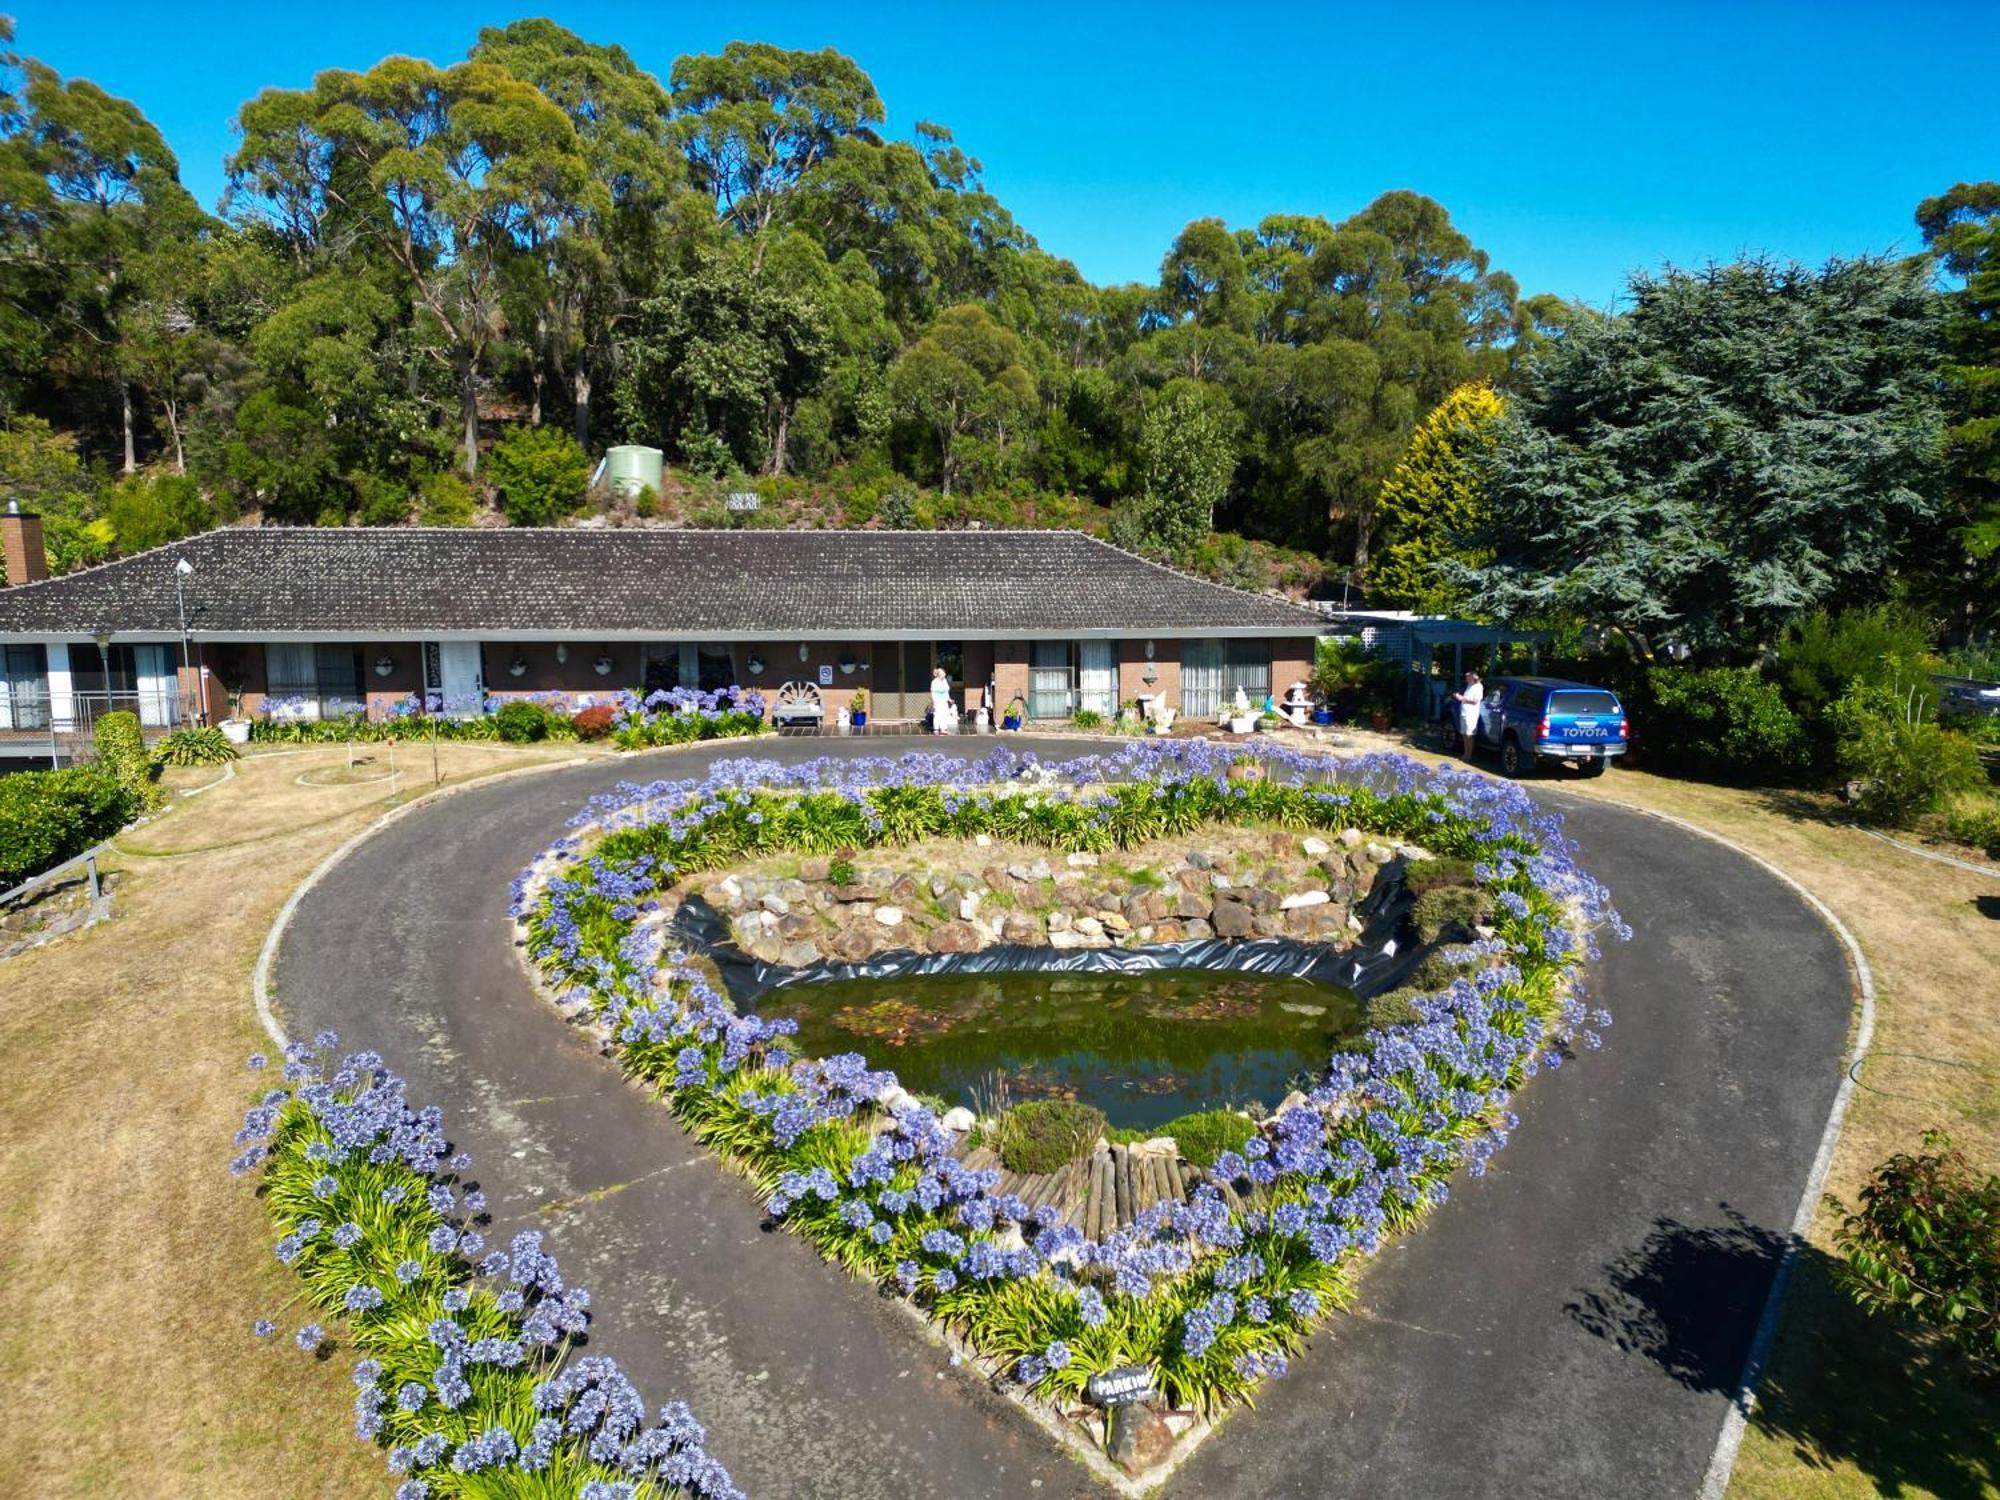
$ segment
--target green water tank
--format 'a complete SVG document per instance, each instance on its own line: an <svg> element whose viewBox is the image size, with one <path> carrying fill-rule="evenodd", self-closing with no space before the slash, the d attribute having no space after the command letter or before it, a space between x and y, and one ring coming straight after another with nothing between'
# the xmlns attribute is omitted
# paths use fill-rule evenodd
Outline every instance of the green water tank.
<svg viewBox="0 0 2000 1500"><path fill-rule="evenodd" d="M663 453L657 448L633 445L611 447L606 453L606 479L612 494L623 497L634 497L642 490L649 489L657 494L661 486L663 471Z"/></svg>

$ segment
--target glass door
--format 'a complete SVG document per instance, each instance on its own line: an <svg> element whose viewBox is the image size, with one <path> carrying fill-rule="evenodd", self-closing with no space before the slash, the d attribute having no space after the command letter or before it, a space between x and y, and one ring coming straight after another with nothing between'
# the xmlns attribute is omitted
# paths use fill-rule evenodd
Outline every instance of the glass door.
<svg viewBox="0 0 2000 1500"><path fill-rule="evenodd" d="M1118 674L1115 643L1107 639L1085 639L1078 644L1078 708L1114 716L1118 708Z"/></svg>
<svg viewBox="0 0 2000 1500"><path fill-rule="evenodd" d="M1029 717L1037 719L1057 719L1069 717L1074 709L1073 686L1073 642L1038 640L1031 643L1029 709Z"/></svg>
<svg viewBox="0 0 2000 1500"><path fill-rule="evenodd" d="M1224 650L1221 642L1213 639L1183 641L1181 648L1181 695L1180 712L1185 718L1218 718L1222 710L1224 671Z"/></svg>

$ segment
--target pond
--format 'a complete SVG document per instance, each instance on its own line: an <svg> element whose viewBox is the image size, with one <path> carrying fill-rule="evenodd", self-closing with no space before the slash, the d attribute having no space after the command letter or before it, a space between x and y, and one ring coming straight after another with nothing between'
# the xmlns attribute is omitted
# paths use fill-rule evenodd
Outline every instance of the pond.
<svg viewBox="0 0 2000 1500"><path fill-rule="evenodd" d="M1318 1073L1331 1053L1362 1031L1361 1004L1350 990L1304 979L1228 971L1171 970L1138 972L1015 972L837 980L788 986L766 993L755 1006L762 1017L789 1017L800 1023L796 1046L808 1056L860 1051L874 1067L893 1069L905 1088L984 1110L1033 1098L1069 1098L1098 1106L1113 1126L1150 1128L1194 1110L1244 1106L1275 1107L1289 1090Z"/></svg>

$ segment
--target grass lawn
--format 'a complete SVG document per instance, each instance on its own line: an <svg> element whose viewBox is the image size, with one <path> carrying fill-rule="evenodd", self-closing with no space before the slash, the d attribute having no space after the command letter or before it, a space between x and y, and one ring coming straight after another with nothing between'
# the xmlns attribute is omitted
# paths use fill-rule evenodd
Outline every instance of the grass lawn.
<svg viewBox="0 0 2000 1500"><path fill-rule="evenodd" d="M118 840L118 856L105 862L115 919L0 963L0 1205L0 1386L13 1394L0 1425L0 1496L303 1497L388 1494L381 1456L350 1434L352 1395L345 1358L315 1361L289 1344L299 1317L280 1313L295 1284L271 1254L265 1218L248 1185L227 1175L231 1136L254 1087L243 1058L269 1045L252 1012L250 976L259 947L285 896L330 851L393 805L430 788L430 754L410 755L396 780L346 782L347 751L330 747L249 755L226 781L203 769L171 772L173 789L215 784ZM523 748L454 743L439 747L447 785L519 766L601 752L567 743ZM248 1330L259 1315L281 1320L281 1338L259 1343Z"/></svg>
<svg viewBox="0 0 2000 1500"><path fill-rule="evenodd" d="M1709 786L1619 768L1598 779L1563 778L1564 789L1674 816L1724 836L1779 866L1819 896L1857 936L1878 986L1876 1031L1829 1178L1828 1191L1849 1201L1872 1169L1895 1151L1918 1149L1924 1129L1942 1126L1983 1170L2000 1170L2000 881L1901 851L1844 823L1832 797ZM1728 1491L1733 1500L1853 1500L1870 1495L1964 1497L2000 1496L2000 1384L1971 1380L1963 1364L1893 1320L1866 1315L1838 1292L1830 1279L1833 1215L1822 1208L1794 1278L1761 1394ZM1389 737L1355 733L1356 749L1410 749Z"/></svg>

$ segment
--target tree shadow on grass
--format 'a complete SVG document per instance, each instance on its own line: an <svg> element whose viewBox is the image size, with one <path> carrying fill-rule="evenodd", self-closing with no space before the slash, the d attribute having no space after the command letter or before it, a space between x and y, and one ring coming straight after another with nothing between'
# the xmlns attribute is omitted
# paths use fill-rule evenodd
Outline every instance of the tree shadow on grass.
<svg viewBox="0 0 2000 1500"><path fill-rule="evenodd" d="M1851 1464L1886 1496L1987 1497L2000 1485L2000 1381L1977 1374L1963 1358L1900 1319L1866 1312L1841 1293L1833 1280L1833 1257L1805 1246L1795 1262L1778 1336L1759 1387L1751 1422L1760 1434L1790 1446L1799 1463L1820 1472ZM1655 1364L1688 1388L1733 1396L1768 1286L1781 1257L1785 1236L1751 1224L1725 1205L1726 1226L1696 1227L1660 1218L1644 1242L1606 1267L1604 1287L1585 1292L1565 1310L1580 1326Z"/></svg>
<svg viewBox="0 0 2000 1500"><path fill-rule="evenodd" d="M1991 920L2000 920L2000 895L1981 895L1974 898L1972 904L1981 915Z"/></svg>

